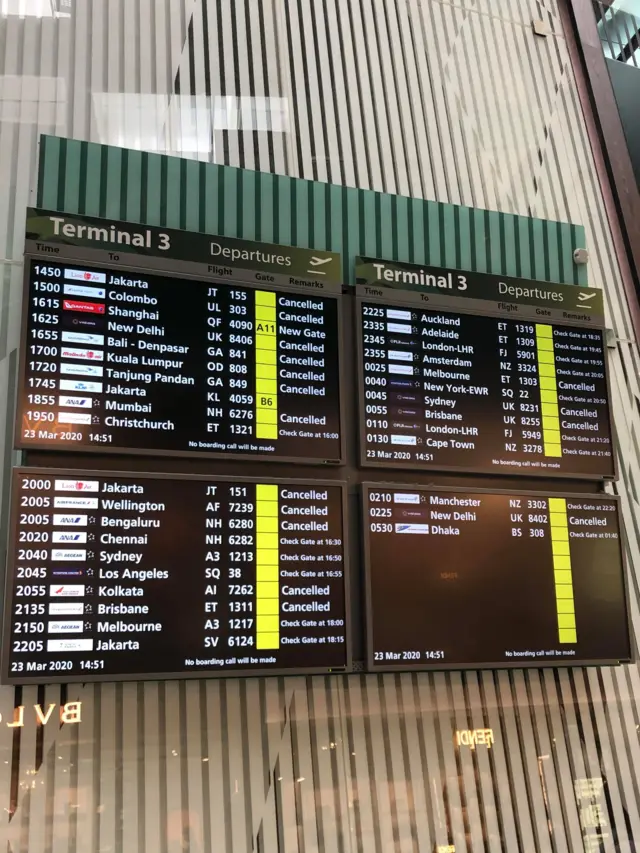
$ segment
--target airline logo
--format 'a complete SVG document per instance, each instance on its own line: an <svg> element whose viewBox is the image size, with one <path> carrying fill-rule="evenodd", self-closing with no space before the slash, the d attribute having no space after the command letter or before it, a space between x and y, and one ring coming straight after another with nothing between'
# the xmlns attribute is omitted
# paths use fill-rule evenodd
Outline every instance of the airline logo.
<svg viewBox="0 0 640 853"><path fill-rule="evenodd" d="M414 369L412 366L404 364L398 364L391 362L387 364L387 369L390 374L413 375Z"/></svg>
<svg viewBox="0 0 640 853"><path fill-rule="evenodd" d="M408 388L419 387L421 383L405 379L389 379L389 386L393 388Z"/></svg>
<svg viewBox="0 0 640 853"><path fill-rule="evenodd" d="M105 327L105 316L101 315L91 315L70 313L62 315L61 322L62 327L74 332L81 330L86 331L90 330L102 332Z"/></svg>
<svg viewBox="0 0 640 853"><path fill-rule="evenodd" d="M404 435L392 434L391 437L391 444L394 445L417 446L417 438L414 436L408 436Z"/></svg>
<svg viewBox="0 0 640 853"><path fill-rule="evenodd" d="M83 597L85 593L85 585L81 584L65 584L57 585L50 585L50 595L55 598L64 597Z"/></svg>
<svg viewBox="0 0 640 853"><path fill-rule="evenodd" d="M61 603L53 602L49 604L48 611L50 615L60 616L73 615L83 615L85 606L83 602L77 602Z"/></svg>
<svg viewBox="0 0 640 853"><path fill-rule="evenodd" d="M86 550L52 549L51 556L52 561L61 562L59 561L80 562L86 562Z"/></svg>
<svg viewBox="0 0 640 853"><path fill-rule="evenodd" d="M52 535L52 542L57 543L67 542L86 543L87 539L87 533L78 531L54 531Z"/></svg>
<svg viewBox="0 0 640 853"><path fill-rule="evenodd" d="M87 526L88 522L88 516L85 514L53 514L53 524L57 526Z"/></svg>
<svg viewBox="0 0 640 853"><path fill-rule="evenodd" d="M91 480L55 480L55 491L74 491L97 492L99 491L99 482Z"/></svg>
<svg viewBox="0 0 640 853"><path fill-rule="evenodd" d="M413 362L413 353L410 351L388 350L388 358L393 361L404 361Z"/></svg>
<svg viewBox="0 0 640 853"><path fill-rule="evenodd" d="M98 509L98 498L80 497L64 497L56 496L54 499L54 508L81 509Z"/></svg>
<svg viewBox="0 0 640 853"><path fill-rule="evenodd" d="M56 577L67 578L76 578L84 576L84 570L80 569L73 569L65 568L67 569L52 570L52 575Z"/></svg>
<svg viewBox="0 0 640 853"><path fill-rule="evenodd" d="M59 384L60 390L90 393L102 393L103 387L102 383L98 382L90 382L79 380L60 380Z"/></svg>
<svg viewBox="0 0 640 853"><path fill-rule="evenodd" d="M64 284L64 294L72 296L81 296L99 299L106 299L106 290L100 288L81 285L76 285Z"/></svg>
<svg viewBox="0 0 640 853"><path fill-rule="evenodd" d="M386 315L388 319L392 319L412 321L411 312L406 310L390 309L386 309Z"/></svg>
<svg viewBox="0 0 640 853"><path fill-rule="evenodd" d="M58 401L59 406L66 406L89 409L92 408L92 399L87 397L59 396Z"/></svg>
<svg viewBox="0 0 640 853"><path fill-rule="evenodd" d="M91 303L77 300L63 299L63 309L65 310L86 313L105 314L105 307L104 303Z"/></svg>
<svg viewBox="0 0 640 853"><path fill-rule="evenodd" d="M86 360L103 361L104 355L102 350L96 350L80 348L63 347L61 351L61 356L64 358L69 358L81 360Z"/></svg>
<svg viewBox="0 0 640 853"><path fill-rule="evenodd" d="M415 493L395 493L393 496L393 502L400 504L420 504L420 495Z"/></svg>
<svg viewBox="0 0 640 853"><path fill-rule="evenodd" d="M409 325L400 324L396 323L387 323L387 331L399 334L412 334L412 327Z"/></svg>
<svg viewBox="0 0 640 853"><path fill-rule="evenodd" d="M82 633L83 629L83 620L65 620L63 621L52 621L48 622L48 633Z"/></svg>
<svg viewBox="0 0 640 853"><path fill-rule="evenodd" d="M92 271L68 269L65 268L64 273L64 277L69 280L92 282L106 284L106 274L98 272Z"/></svg>
<svg viewBox="0 0 640 853"><path fill-rule="evenodd" d="M47 640L47 652L67 652L80 651L84 652L93 650L93 639L62 639L58 640Z"/></svg>
<svg viewBox="0 0 640 853"><path fill-rule="evenodd" d="M102 377L103 373L103 369L100 365L62 363L60 366L60 373L64 374L93 376L98 377Z"/></svg>
<svg viewBox="0 0 640 853"><path fill-rule="evenodd" d="M76 332L71 332L63 331L61 334L61 338L62 342L67 343L86 344L96 346L104 346L104 335Z"/></svg>
<svg viewBox="0 0 640 853"><path fill-rule="evenodd" d="M91 424L92 415L88 413L86 414L81 413L65 412L59 412L57 418L58 423L67 424Z"/></svg>
<svg viewBox="0 0 640 853"><path fill-rule="evenodd" d="M397 523L393 526L395 527L395 532L401 534L429 534L429 524L409 523Z"/></svg>

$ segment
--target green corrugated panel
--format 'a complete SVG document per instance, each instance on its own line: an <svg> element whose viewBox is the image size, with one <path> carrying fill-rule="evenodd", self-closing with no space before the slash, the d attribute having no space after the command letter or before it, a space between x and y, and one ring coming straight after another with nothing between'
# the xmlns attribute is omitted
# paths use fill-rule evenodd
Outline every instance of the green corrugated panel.
<svg viewBox="0 0 640 853"><path fill-rule="evenodd" d="M43 136L41 141L37 205L42 208L272 242L342 252L345 282L352 282L356 254L566 283L586 285L586 266L578 267L572 262L573 249L586 246L583 226L546 221L321 183L55 137Z"/></svg>
<svg viewBox="0 0 640 853"><path fill-rule="evenodd" d="M410 201L410 217L411 221L410 230L410 243L409 262L415 262L417 246L424 246L424 239L425 217L424 204L422 200L412 198Z"/></svg>
<svg viewBox="0 0 640 853"><path fill-rule="evenodd" d="M292 223L291 209L294 204L295 194L294 190L295 182L292 178L276 178L278 187L277 196L277 202L274 212L274 218L278 226L274 234L274 242L288 245L298 245L292 242L292 231L291 227Z"/></svg>
<svg viewBox="0 0 640 853"><path fill-rule="evenodd" d="M428 262L433 265L438 266L444 266L444 259L442 255L442 246L440 220L440 205L425 203L425 212L427 219L427 234L422 248L417 247L416 252L416 263Z"/></svg>

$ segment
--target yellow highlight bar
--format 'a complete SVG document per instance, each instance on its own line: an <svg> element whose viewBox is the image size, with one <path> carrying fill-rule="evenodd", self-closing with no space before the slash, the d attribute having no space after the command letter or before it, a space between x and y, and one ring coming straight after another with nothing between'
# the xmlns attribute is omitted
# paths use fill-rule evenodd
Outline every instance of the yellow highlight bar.
<svg viewBox="0 0 640 853"><path fill-rule="evenodd" d="M263 533L260 537L260 541L259 546L263 548L277 550L278 546L278 533Z"/></svg>
<svg viewBox="0 0 640 853"><path fill-rule="evenodd" d="M278 501L258 501L257 506L257 517L278 517Z"/></svg>
<svg viewBox="0 0 640 853"><path fill-rule="evenodd" d="M554 571L554 577L556 584L572 584L572 575L570 565L568 570L557 571L559 570Z"/></svg>
<svg viewBox="0 0 640 853"><path fill-rule="evenodd" d="M562 457L562 449L560 444L545 444L545 455L552 457Z"/></svg>
<svg viewBox="0 0 640 853"><path fill-rule="evenodd" d="M277 380L277 364L270 364L256 363L256 379L262 379Z"/></svg>
<svg viewBox="0 0 640 853"><path fill-rule="evenodd" d="M559 642L564 643L568 643L575 644L577 641L577 633L575 629L559 629Z"/></svg>
<svg viewBox="0 0 640 853"><path fill-rule="evenodd" d="M545 413L545 404L553 404L555 409L557 410L558 398L556 390L541 390L540 395L541 396L542 408L543 413Z"/></svg>
<svg viewBox="0 0 640 853"><path fill-rule="evenodd" d="M261 547L261 543L258 541L257 546L256 561L257 565L278 565L279 559L279 553L278 549Z"/></svg>
<svg viewBox="0 0 640 853"><path fill-rule="evenodd" d="M550 512L562 512L566 514L566 499L562 498L549 498L549 508Z"/></svg>
<svg viewBox="0 0 640 853"><path fill-rule="evenodd" d="M557 385L555 377L545 376L540 376L540 388L543 390L551 390L557 393Z"/></svg>
<svg viewBox="0 0 640 853"><path fill-rule="evenodd" d="M264 424L277 426L278 415L277 410L260 407L258 407L256 414L256 420L258 424Z"/></svg>
<svg viewBox="0 0 640 853"><path fill-rule="evenodd" d="M553 541L568 541L569 538L568 533L568 528L565 526L555 526L551 525L551 536Z"/></svg>
<svg viewBox="0 0 640 853"><path fill-rule="evenodd" d="M264 598L256 600L256 613L258 617L262 617L266 615L279 615L279 598Z"/></svg>
<svg viewBox="0 0 640 853"><path fill-rule="evenodd" d="M555 380L555 363L550 364L542 363L538 362L538 372L541 377L553 377Z"/></svg>
<svg viewBox="0 0 640 853"><path fill-rule="evenodd" d="M256 320L256 343L258 343L261 338L263 339L266 337L273 338L275 345L276 327L275 318L272 320Z"/></svg>
<svg viewBox="0 0 640 853"><path fill-rule="evenodd" d="M554 557L565 556L570 556L570 547L568 541L560 541L552 539L552 552Z"/></svg>
<svg viewBox="0 0 640 853"><path fill-rule="evenodd" d="M538 356L541 352L548 353L553 353L553 342L551 338L542 338L538 337L536 342L537 346Z"/></svg>
<svg viewBox="0 0 640 853"><path fill-rule="evenodd" d="M256 522L257 538L257 545L260 546L261 534L266 533L278 533L278 516L262 516L260 513L260 505L258 505L258 514Z"/></svg>
<svg viewBox="0 0 640 853"><path fill-rule="evenodd" d="M560 432L556 430L552 430L544 429L543 437L545 442L548 446L557 447L561 449L561 441Z"/></svg>
<svg viewBox="0 0 640 853"><path fill-rule="evenodd" d="M551 347L547 349L538 348L538 360L539 364L542 363L554 365L555 361L554 354Z"/></svg>
<svg viewBox="0 0 640 853"><path fill-rule="evenodd" d="M255 291L255 306L268 306L275 307L276 303L276 296L275 292L261 291Z"/></svg>
<svg viewBox="0 0 640 853"><path fill-rule="evenodd" d="M273 340L265 337L266 338L258 338L257 342L256 357L256 364L277 365L277 356L275 342L275 339L273 347L262 346L260 345L262 340Z"/></svg>
<svg viewBox="0 0 640 853"><path fill-rule="evenodd" d="M256 393L259 394L269 394L267 395L277 394L277 380L256 379Z"/></svg>
<svg viewBox="0 0 640 853"><path fill-rule="evenodd" d="M261 582L256 584L256 591L257 599L279 599L279 582Z"/></svg>
<svg viewBox="0 0 640 853"><path fill-rule="evenodd" d="M265 356L276 351L277 345L276 336L260 332L256 334L256 361L258 361L257 356Z"/></svg>
<svg viewBox="0 0 640 853"><path fill-rule="evenodd" d="M257 408L260 408L277 411L277 394L260 394L257 398Z"/></svg>
<svg viewBox="0 0 640 853"><path fill-rule="evenodd" d="M561 527L567 527L568 525L566 512L550 511L550 523L552 527L556 526Z"/></svg>
<svg viewBox="0 0 640 853"><path fill-rule="evenodd" d="M275 484L256 484L256 501L279 501L279 487Z"/></svg>
<svg viewBox="0 0 640 853"><path fill-rule="evenodd" d="M270 307L256 306L255 311L255 317L256 321L267 321L270 323L276 323L276 311L275 307Z"/></svg>
<svg viewBox="0 0 640 853"><path fill-rule="evenodd" d="M279 649L279 633L256 633L256 649L260 650L275 649Z"/></svg>
<svg viewBox="0 0 640 853"><path fill-rule="evenodd" d="M560 427L559 418L548 415L543 414L542 421L544 431L545 430L559 431Z"/></svg>
<svg viewBox="0 0 640 853"><path fill-rule="evenodd" d="M552 326L545 324L536 324L536 337L552 338Z"/></svg>
<svg viewBox="0 0 640 853"><path fill-rule="evenodd" d="M571 629L575 630L576 626L575 615L571 614L558 614L558 625L560 630L565 629Z"/></svg>
<svg viewBox="0 0 640 853"><path fill-rule="evenodd" d="M573 588L571 584L556 584L555 591L556 589L556 599L570 599L573 605Z"/></svg>
<svg viewBox="0 0 640 853"><path fill-rule="evenodd" d="M561 600L557 600L556 605L558 614L571 614L575 613L575 608L573 599L563 599Z"/></svg>
<svg viewBox="0 0 640 853"><path fill-rule="evenodd" d="M278 438L278 427L270 424L266 424L256 423L256 438L262 439L275 440Z"/></svg>
<svg viewBox="0 0 640 853"><path fill-rule="evenodd" d="M258 633L271 632L279 633L279 615L261 615L257 620L256 628Z"/></svg>
<svg viewBox="0 0 640 853"><path fill-rule="evenodd" d="M258 565L256 569L256 581L259 585L262 582L278 582L278 577L279 569L278 565L268 566L264 566Z"/></svg>

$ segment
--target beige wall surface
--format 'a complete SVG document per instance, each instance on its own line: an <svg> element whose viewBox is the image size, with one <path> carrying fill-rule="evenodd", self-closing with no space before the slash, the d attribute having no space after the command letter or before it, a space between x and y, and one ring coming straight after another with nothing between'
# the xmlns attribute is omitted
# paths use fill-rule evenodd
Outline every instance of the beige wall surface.
<svg viewBox="0 0 640 853"><path fill-rule="evenodd" d="M611 355L613 408L619 443L620 480L617 484L628 538L630 604L635 638L638 627L638 493L639 365L614 246L555 0L90 0L0 0L0 383L3 510L13 453L11 413L18 343L25 207L35 201L39 134L44 133L585 226L590 284L604 289L609 324L618 339ZM571 853L582 850L635 851L640 845L640 720L638 667L614 668L113 684L0 690L0 844L15 853L149 852L300 853L340 852ZM546 39L533 35L530 20L543 17L549 27Z"/></svg>

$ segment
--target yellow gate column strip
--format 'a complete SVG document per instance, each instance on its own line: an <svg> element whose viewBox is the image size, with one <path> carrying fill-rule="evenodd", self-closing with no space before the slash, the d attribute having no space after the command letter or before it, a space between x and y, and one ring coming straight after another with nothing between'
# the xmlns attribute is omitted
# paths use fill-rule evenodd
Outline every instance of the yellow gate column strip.
<svg viewBox="0 0 640 853"><path fill-rule="evenodd" d="M565 498L549 498L550 524L558 625L558 638L560 643L568 643L575 644L577 640L577 635L573 586L566 502Z"/></svg>
<svg viewBox="0 0 640 853"><path fill-rule="evenodd" d="M256 650L279 649L279 494L277 485L256 484Z"/></svg>
<svg viewBox="0 0 640 853"><path fill-rule="evenodd" d="M277 339L276 294L268 291L255 291L255 337L256 381L255 394L256 404L255 437L259 439L278 439L277 360Z"/></svg>
<svg viewBox="0 0 640 853"><path fill-rule="evenodd" d="M552 326L545 324L536 324L536 340L538 371L540 387L542 429L544 445L544 452L546 456L558 457L562 456L559 415Z"/></svg>

